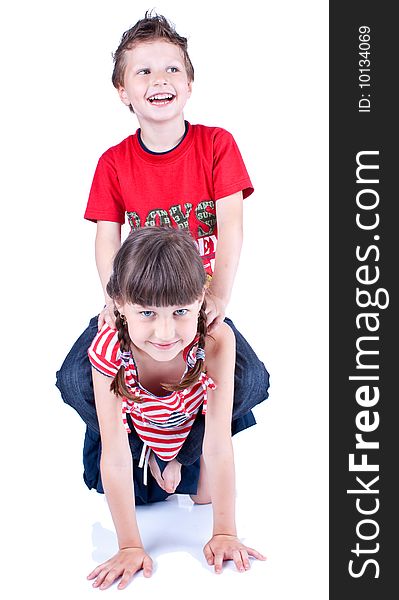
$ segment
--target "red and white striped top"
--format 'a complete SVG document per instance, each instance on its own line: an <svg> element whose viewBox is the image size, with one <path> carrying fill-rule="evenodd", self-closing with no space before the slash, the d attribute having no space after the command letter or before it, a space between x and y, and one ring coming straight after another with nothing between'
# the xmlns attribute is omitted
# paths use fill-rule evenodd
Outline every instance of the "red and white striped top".
<svg viewBox="0 0 399 600"><path fill-rule="evenodd" d="M132 353L128 365L125 369L125 378L127 387L131 390L133 395L140 397L140 403L123 397L122 410L122 419L129 434L130 432L126 417L126 412L130 414L135 430L140 438L144 443L144 453L147 447L152 449L158 457L165 461L170 461L176 457L187 437L201 405L203 414L206 412L207 398L207 388L215 389L215 383L205 373L201 373L197 382L190 387L182 391L174 391L165 396L156 396L142 387L138 380L136 365ZM114 378L121 365L120 350L117 331L111 329L108 325L104 325L100 332L95 337L88 351L89 360L94 368L106 376ZM185 372L194 366L196 361L197 338L184 351L183 355L187 364Z"/></svg>

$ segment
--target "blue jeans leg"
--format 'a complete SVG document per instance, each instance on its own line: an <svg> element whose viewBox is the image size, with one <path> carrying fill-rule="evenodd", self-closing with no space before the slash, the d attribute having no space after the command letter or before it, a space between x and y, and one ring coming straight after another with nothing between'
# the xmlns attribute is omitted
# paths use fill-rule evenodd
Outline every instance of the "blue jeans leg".
<svg viewBox="0 0 399 600"><path fill-rule="evenodd" d="M91 367L88 357L87 352L98 330L97 322L99 318L96 316L91 319L87 328L77 340L74 344L56 375L56 384L61 394L63 401L76 410L86 424L95 432L99 433L99 425L95 407Z"/></svg>

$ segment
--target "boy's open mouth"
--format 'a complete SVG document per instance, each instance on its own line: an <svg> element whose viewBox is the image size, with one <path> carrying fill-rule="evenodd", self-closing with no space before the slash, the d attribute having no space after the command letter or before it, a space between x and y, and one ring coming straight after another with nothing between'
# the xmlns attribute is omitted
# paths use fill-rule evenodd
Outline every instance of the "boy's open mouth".
<svg viewBox="0 0 399 600"><path fill-rule="evenodd" d="M175 95L168 93L164 93L160 94L156 94L149 97L146 99L153 105L155 105L160 106L168 104L174 100L175 96Z"/></svg>

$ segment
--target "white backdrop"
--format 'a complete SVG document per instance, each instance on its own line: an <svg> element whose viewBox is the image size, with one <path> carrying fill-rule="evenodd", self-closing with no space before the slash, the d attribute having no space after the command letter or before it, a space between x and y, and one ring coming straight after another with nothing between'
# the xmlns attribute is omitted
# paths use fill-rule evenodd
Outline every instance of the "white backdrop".
<svg viewBox="0 0 399 600"><path fill-rule="evenodd" d="M189 53L195 68L194 91L184 114L190 122L223 127L234 133L256 190L245 203L245 243L229 313L271 372L270 400L256 409L257 427L236 437L238 518L241 536L268 556L266 565L254 565L252 574L238 575L229 570L219 578L208 578L185 557L168 562L168 551L150 583L137 578L125 593L169 593L171 598L188 585L209 585L210 594L227 592L235 599L252 589L252 597L288 600L298 594L312 600L327 598L328 548L328 407L328 320L327 256L328 116L328 4L323 1L203 0L199 3L169 0L158 2L154 8L174 22L179 33L189 38ZM22 587L52 591L60 598L94 593L84 576L102 556L96 554L96 542L113 537L103 498L87 491L81 479L81 447L84 425L73 411L63 405L54 386L55 374L71 345L103 303L94 260L94 225L82 219L95 166L101 153L137 129L136 119L120 101L111 83L112 56L122 33L153 7L145 1L70 0L66 2L14 2L1 14L2 108L2 259L3 343L2 480L5 485L2 516L9 589L7 598L20 597ZM170 573L171 589L161 565Z"/></svg>

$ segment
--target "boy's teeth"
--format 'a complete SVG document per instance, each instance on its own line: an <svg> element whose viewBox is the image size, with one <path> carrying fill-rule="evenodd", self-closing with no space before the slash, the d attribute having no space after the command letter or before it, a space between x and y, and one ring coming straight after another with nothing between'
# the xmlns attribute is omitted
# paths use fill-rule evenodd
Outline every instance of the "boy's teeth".
<svg viewBox="0 0 399 600"><path fill-rule="evenodd" d="M173 97L173 95L169 94L159 94L149 97L149 101L151 102L155 100L171 100Z"/></svg>

